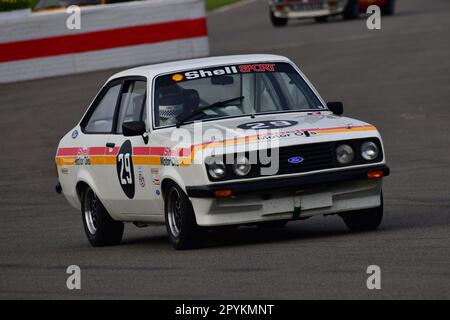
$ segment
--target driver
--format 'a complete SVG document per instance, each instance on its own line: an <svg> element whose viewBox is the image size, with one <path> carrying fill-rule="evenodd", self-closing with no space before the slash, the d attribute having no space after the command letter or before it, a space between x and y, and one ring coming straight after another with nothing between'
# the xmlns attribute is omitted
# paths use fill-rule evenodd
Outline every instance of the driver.
<svg viewBox="0 0 450 320"><path fill-rule="evenodd" d="M159 92L158 99L160 126L166 126L176 124L177 121L194 112L199 108L199 95L197 91L192 89L183 89L177 85L170 85L172 86L162 87Z"/></svg>
<svg viewBox="0 0 450 320"><path fill-rule="evenodd" d="M183 113L183 95L182 91L183 89L176 85L172 85L170 86L162 87L159 92L158 97L159 116L160 122L159 126L166 126L175 124L177 121L177 117Z"/></svg>

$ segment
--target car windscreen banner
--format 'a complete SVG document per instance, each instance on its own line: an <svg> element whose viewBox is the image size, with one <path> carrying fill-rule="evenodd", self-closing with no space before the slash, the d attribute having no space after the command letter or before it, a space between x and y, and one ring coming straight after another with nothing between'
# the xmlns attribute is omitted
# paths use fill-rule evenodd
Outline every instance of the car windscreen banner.
<svg viewBox="0 0 450 320"><path fill-rule="evenodd" d="M272 73L276 72L291 73L296 73L295 69L288 63L259 62L257 63L238 64L217 66L216 67L202 68L187 70L164 75L158 77L158 85L160 86L169 85L175 83L206 78L221 78L217 84L227 85L227 76L231 76L241 74L248 74L252 73L256 74L261 73Z"/></svg>

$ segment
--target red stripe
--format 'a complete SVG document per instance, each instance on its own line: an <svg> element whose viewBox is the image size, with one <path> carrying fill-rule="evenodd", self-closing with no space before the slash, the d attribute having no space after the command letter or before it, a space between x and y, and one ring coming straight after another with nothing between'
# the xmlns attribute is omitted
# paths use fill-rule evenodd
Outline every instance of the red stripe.
<svg viewBox="0 0 450 320"><path fill-rule="evenodd" d="M179 39L183 39L206 36L207 35L206 18L197 18L199 19L183 20L153 24L98 31L72 35L59 36L6 43L0 43L0 62L12 61L53 56L67 54L71 54L99 50L130 46L155 43Z"/></svg>
<svg viewBox="0 0 450 320"><path fill-rule="evenodd" d="M59 148L57 151L57 156L73 156L77 155L79 148Z"/></svg>

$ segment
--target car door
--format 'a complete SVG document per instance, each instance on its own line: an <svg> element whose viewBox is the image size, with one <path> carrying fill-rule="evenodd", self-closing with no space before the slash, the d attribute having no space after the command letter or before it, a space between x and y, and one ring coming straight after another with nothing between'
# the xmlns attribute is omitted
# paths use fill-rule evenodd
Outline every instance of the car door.
<svg viewBox="0 0 450 320"><path fill-rule="evenodd" d="M122 85L122 81L113 80L107 84L102 88L84 117L80 124L81 133L76 130L72 133L73 145L77 148L72 148L74 153L78 178L83 180L91 185L94 189L102 202L110 196L105 181L110 167L114 160L106 145L114 127L114 121L118 100Z"/></svg>
<svg viewBox="0 0 450 320"><path fill-rule="evenodd" d="M159 187L159 182L152 178L151 165L159 165L159 158L151 157L151 144L148 140L141 136L125 137L122 132L122 123L130 121L142 121L146 122L147 134L149 129L147 100L147 83L146 78L140 77L129 77L124 79L116 113L116 119L113 132L108 139L108 145L116 151L116 167L109 167L108 181L108 185L110 196L108 206L118 213L122 214L145 215L158 215L159 209L154 200L160 196Z"/></svg>

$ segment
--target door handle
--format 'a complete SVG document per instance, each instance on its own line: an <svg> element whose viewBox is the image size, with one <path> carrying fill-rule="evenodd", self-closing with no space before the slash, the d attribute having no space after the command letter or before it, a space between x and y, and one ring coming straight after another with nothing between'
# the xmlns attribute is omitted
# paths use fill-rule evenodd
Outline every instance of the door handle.
<svg viewBox="0 0 450 320"><path fill-rule="evenodd" d="M110 148L114 148L115 147L115 143L109 142L107 144L106 142L106 147Z"/></svg>

